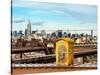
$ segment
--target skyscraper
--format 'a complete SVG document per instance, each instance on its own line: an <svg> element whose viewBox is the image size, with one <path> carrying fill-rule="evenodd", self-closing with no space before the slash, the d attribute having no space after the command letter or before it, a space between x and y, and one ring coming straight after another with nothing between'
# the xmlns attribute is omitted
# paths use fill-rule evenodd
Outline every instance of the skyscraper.
<svg viewBox="0 0 100 75"><path fill-rule="evenodd" d="M58 30L57 33L57 35L58 37L62 37L62 30Z"/></svg>
<svg viewBox="0 0 100 75"><path fill-rule="evenodd" d="M93 30L91 30L91 37L93 37Z"/></svg>
<svg viewBox="0 0 100 75"><path fill-rule="evenodd" d="M27 36L27 29L25 29L24 35Z"/></svg>
<svg viewBox="0 0 100 75"><path fill-rule="evenodd" d="M27 35L30 35L31 33L31 24L29 19L27 26Z"/></svg>
<svg viewBox="0 0 100 75"><path fill-rule="evenodd" d="M18 34L16 30L12 32L12 36L16 37Z"/></svg>
<svg viewBox="0 0 100 75"><path fill-rule="evenodd" d="M18 34L20 36L24 35L23 34L23 31L21 29Z"/></svg>

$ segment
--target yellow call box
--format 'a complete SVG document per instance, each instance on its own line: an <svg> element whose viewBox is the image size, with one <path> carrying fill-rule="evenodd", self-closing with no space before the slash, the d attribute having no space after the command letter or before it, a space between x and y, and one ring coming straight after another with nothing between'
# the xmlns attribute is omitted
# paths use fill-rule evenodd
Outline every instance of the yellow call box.
<svg viewBox="0 0 100 75"><path fill-rule="evenodd" d="M72 65L74 62L74 50L73 52L74 46L74 41L72 39L68 38L60 38L56 40L56 64L59 65Z"/></svg>

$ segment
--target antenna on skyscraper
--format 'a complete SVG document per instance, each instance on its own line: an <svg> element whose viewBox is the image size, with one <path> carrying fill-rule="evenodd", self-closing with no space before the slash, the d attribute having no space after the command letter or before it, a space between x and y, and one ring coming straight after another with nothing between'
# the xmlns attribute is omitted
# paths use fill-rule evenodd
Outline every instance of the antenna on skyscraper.
<svg viewBox="0 0 100 75"><path fill-rule="evenodd" d="M30 24L30 19L28 19L28 24Z"/></svg>

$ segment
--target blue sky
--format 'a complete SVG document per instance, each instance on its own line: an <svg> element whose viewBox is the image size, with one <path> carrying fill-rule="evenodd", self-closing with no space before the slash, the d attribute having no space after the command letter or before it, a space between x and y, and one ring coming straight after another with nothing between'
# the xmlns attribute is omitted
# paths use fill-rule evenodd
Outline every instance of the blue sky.
<svg viewBox="0 0 100 75"><path fill-rule="evenodd" d="M41 30L45 29L46 30L55 30L60 29L65 30L69 29L74 30L80 29L78 30L85 29L97 29L97 7L93 5L84 5L68 4L52 3L37 2L31 1L13 0L12 9L12 30L18 30L16 31L22 30L24 31L27 26L28 20L30 20L32 24L32 30L37 30L35 29Z"/></svg>

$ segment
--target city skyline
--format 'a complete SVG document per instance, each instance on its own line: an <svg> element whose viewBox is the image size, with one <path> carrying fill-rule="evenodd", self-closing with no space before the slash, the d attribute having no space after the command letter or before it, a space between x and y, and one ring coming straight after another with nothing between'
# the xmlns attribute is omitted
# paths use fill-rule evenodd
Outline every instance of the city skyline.
<svg viewBox="0 0 100 75"><path fill-rule="evenodd" d="M97 7L93 5L81 5L71 4L55 3L36 2L32 1L33 2L29 1L24 1L14 0L12 6L12 30L22 30L24 31L27 27L28 20L30 20L32 25L32 30L40 29L41 30L58 30L60 29L65 30L70 29L74 30L81 29L79 30L84 29L97 29Z"/></svg>

